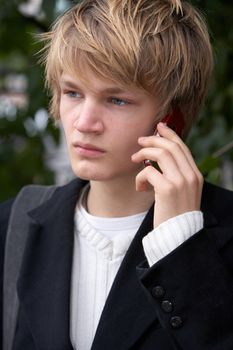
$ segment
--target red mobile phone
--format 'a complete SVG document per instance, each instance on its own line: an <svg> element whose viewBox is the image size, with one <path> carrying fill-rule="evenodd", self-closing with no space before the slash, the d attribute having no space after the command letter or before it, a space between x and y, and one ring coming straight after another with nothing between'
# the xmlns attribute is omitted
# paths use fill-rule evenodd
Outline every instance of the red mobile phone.
<svg viewBox="0 0 233 350"><path fill-rule="evenodd" d="M174 108L172 113L165 116L165 117L160 121L164 123L170 128L177 133L178 136L182 138L183 134L184 126L185 126L183 114L182 113L178 107L177 107L175 108ZM151 161L147 159L146 158L143 162L144 166L154 165L154 162ZM154 134L156 134L157 133L157 129L156 128Z"/></svg>
<svg viewBox="0 0 233 350"><path fill-rule="evenodd" d="M164 123L174 131L176 132L178 136L182 138L183 134L184 126L185 126L183 114L182 113L178 107L176 107L171 114L169 114L164 117L161 122L163 122Z"/></svg>

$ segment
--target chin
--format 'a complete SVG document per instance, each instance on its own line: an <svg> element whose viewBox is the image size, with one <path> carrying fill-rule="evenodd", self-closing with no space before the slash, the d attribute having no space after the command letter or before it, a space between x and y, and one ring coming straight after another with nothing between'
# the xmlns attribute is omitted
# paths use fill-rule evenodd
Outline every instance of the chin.
<svg viewBox="0 0 233 350"><path fill-rule="evenodd" d="M74 174L78 177L84 180L95 181L109 181L131 177L134 178L141 169L138 165L133 164L129 166L130 162L125 162L128 164L119 164L119 162L117 167L115 162L93 162L81 160L74 160L71 164Z"/></svg>
<svg viewBox="0 0 233 350"><path fill-rule="evenodd" d="M73 171L76 176L84 180L95 181L104 181L108 180L111 175L102 169L97 169L100 167L90 166L84 166L75 164L77 165L73 166L72 167Z"/></svg>

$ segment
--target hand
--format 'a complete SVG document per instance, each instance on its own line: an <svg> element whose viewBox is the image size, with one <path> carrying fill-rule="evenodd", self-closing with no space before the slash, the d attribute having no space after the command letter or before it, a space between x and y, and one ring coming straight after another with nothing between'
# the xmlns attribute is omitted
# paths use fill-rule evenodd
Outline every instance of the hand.
<svg viewBox="0 0 233 350"><path fill-rule="evenodd" d="M152 166L145 167L136 177L136 191L144 191L148 190L150 185L154 188L155 196L154 227L171 218L189 211L200 210L200 206L203 183L203 178L196 165L190 151L184 143L175 132L162 123L158 123L157 128L158 134L163 137L155 136L151 136L139 138L138 142L143 148L136 153L132 155L132 161L138 163L143 162L144 158L157 162L161 171Z"/></svg>

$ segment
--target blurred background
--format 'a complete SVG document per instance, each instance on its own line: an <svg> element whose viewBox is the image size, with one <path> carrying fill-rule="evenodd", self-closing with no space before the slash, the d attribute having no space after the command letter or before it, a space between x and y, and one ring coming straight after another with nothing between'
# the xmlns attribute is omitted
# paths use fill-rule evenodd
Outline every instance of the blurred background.
<svg viewBox="0 0 233 350"><path fill-rule="evenodd" d="M41 48L34 38L34 34L47 31L56 17L78 1L60 0L31 0L27 1L13 0L0 0L0 201L15 195L22 186L30 183L49 184L53 183L62 184L70 180L73 176L68 159L63 135L59 128L54 127L48 116L47 109L49 97L43 86L43 69L38 63L37 51ZM215 55L215 68L214 77L205 106L200 114L199 121L188 138L188 142L199 167L207 180L213 183L221 185L226 188L233 189L233 45L233 2L226 0L193 0L192 3L198 7L204 14L208 23Z"/></svg>

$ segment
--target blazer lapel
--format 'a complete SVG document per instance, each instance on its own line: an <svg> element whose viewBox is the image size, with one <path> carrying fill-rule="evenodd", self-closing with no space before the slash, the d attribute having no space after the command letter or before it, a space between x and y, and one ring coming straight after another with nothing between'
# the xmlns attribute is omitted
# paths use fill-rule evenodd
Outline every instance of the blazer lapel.
<svg viewBox="0 0 233 350"><path fill-rule="evenodd" d="M69 334L69 322L70 318L69 314L70 304L70 284L72 261L74 218L74 211L78 196L83 183L77 180L64 187L58 188L50 200L30 213L32 220L22 266L20 278L18 284L18 291L20 302L20 308L26 320L36 344L36 349L48 349L52 350L67 349L72 349Z"/></svg>
<svg viewBox="0 0 233 350"><path fill-rule="evenodd" d="M152 309L150 304L140 285L137 275L136 266L146 259L143 251L141 242L144 235L152 229L153 215L153 208L151 208L138 231L124 259L118 272L106 302L96 333L91 350L108 349L115 350L126 349L130 348L135 342L153 322L158 325L156 314Z"/></svg>

